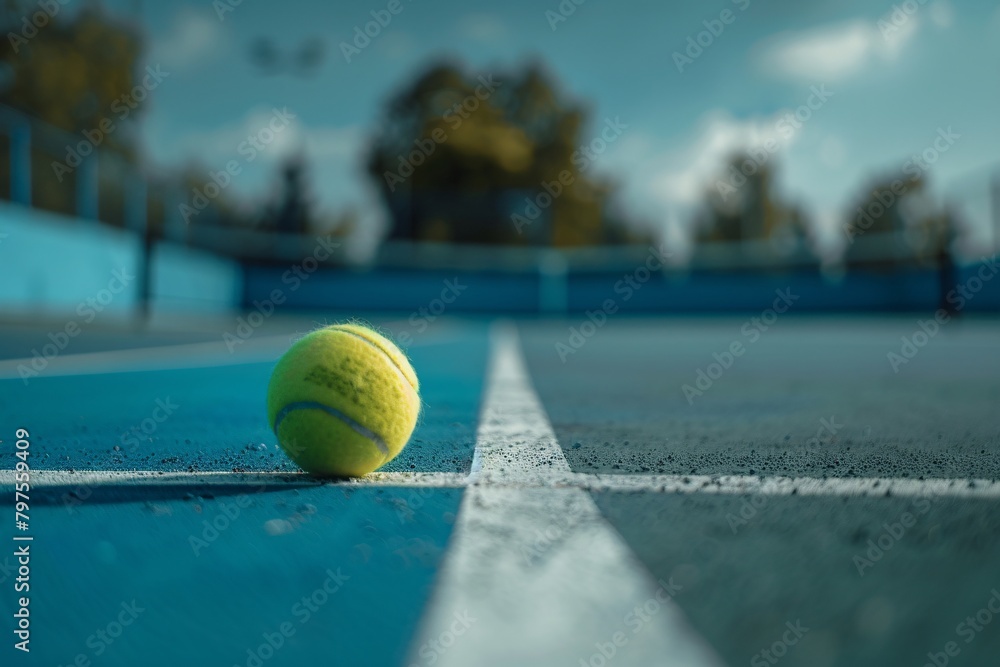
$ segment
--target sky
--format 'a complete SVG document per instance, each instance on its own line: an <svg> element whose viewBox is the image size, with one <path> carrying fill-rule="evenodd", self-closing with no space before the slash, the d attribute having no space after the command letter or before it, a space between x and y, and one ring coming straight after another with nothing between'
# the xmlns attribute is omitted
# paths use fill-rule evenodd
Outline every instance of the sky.
<svg viewBox="0 0 1000 667"><path fill-rule="evenodd" d="M313 166L312 191L318 202L332 211L354 209L372 239L385 227L386 214L362 165L365 148L375 133L387 98L440 57L459 57L473 71L498 75L530 60L542 62L567 97L582 102L591 114L583 139L595 138L608 118L626 127L596 162L596 169L622 186L618 206L668 240L680 240L697 202L722 175L725 158L738 149L770 144L777 149L761 159L777 169L780 193L805 208L824 243L836 245L850 204L873 175L898 174L925 150L935 160L925 170L941 201L960 201L982 208L988 204L988 180L1000 164L1000 77L1000 10L995 3L951 0L863 1L720 0L673 2L613 2L609 0L399 1L400 10L364 48L345 57L341 46L391 0L355 2L227 0L189 2L107 1L113 13L137 17L149 35L146 63L170 73L152 96L140 126L148 163L167 168L196 161L207 169L219 169L238 156L239 143L268 124L277 107L295 114L286 129L232 183L234 191L251 202L273 193L277 167L288 154L303 149ZM321 40L326 58L313 75L264 74L247 58L252 42L267 36L281 50L292 51L310 40ZM993 233L984 217L972 221L972 241L987 243Z"/></svg>

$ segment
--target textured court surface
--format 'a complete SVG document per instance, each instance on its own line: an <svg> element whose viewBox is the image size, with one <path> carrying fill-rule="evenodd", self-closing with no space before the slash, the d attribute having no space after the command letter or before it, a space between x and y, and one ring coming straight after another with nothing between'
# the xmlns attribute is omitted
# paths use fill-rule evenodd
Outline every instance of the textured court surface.
<svg viewBox="0 0 1000 667"><path fill-rule="evenodd" d="M1000 322L968 320L949 324L894 373L886 357L918 328L916 317L794 319L789 316L752 341L741 319L619 319L608 322L563 360L557 348L581 322L525 321L511 328L486 321L448 321L415 338L409 352L421 380L425 411L413 441L384 475L360 482L324 486L295 473L266 429L263 399L270 365L305 322L276 323L231 355L212 328L142 334L99 332L26 384L17 378L17 361L45 342L46 329L11 328L0 349L0 387L7 427L30 429L34 469L74 473L39 473L32 511L33 652L27 660L4 643L4 664L71 665L81 654L94 665L287 665L320 662L345 665L582 664L661 665L922 665L954 641L953 665L994 665L1000 652L1000 621L988 608L1000 582ZM697 396L683 393L737 340L746 349ZM0 559L0 612L9 620L14 605L9 557ZM12 513L11 477L0 477L1 507ZM0 469L10 471L15 459L5 445Z"/></svg>

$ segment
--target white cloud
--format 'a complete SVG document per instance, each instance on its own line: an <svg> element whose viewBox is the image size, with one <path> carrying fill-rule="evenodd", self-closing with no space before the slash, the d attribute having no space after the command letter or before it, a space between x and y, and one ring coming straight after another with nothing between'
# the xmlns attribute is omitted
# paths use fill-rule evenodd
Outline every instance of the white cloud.
<svg viewBox="0 0 1000 667"><path fill-rule="evenodd" d="M292 155L303 152L312 165L331 164L344 165L354 170L357 166L367 137L360 126L352 125L344 126L304 127L298 119L293 119L286 128L273 134L274 139L259 152L254 162L266 167L279 164ZM187 160L193 157L208 166L223 165L230 160L244 161L245 157L239 153L239 146L251 136L256 136L267 127L274 117L274 110L258 107L236 122L211 129L188 133L179 139L171 142L169 156L160 154L161 158Z"/></svg>
<svg viewBox="0 0 1000 667"><path fill-rule="evenodd" d="M704 201L706 193L724 174L728 159L742 151L760 147L771 139L778 147L777 154L769 154L767 160L780 159L783 151L796 140L800 130L791 131L791 126L779 125L789 110L783 110L769 116L739 119L722 110L713 110L703 116L697 128L681 143L666 148L656 138L656 134L634 127L600 162L601 171L618 176L623 188L622 201L627 214L652 225L659 234L682 254L686 251L682 240L688 237L687 227L692 221L691 213Z"/></svg>
<svg viewBox="0 0 1000 667"><path fill-rule="evenodd" d="M262 107L250 111L243 118L222 126L187 133L171 143L170 150L171 154L182 159L196 158L208 165L223 165L229 160L241 160L245 158L238 153L240 144L268 127L275 115L272 109ZM303 136L295 119L288 127L274 134L274 138L258 155L255 161L266 162L279 161L291 152L303 145Z"/></svg>
<svg viewBox="0 0 1000 667"><path fill-rule="evenodd" d="M800 32L782 33L769 38L759 46L758 64L779 77L795 80L831 82L849 77L868 66L891 61L897 58L916 31L918 20L916 16L909 16L906 20L883 34L873 22L856 21Z"/></svg>
<svg viewBox="0 0 1000 667"><path fill-rule="evenodd" d="M654 171L650 183L653 196L664 203L688 207L695 205L703 199L706 190L720 176L720 172L729 157L738 152L760 146L769 140L773 140L781 147L795 138L787 138L778 131L779 117L765 118L735 119L726 112L714 111L706 114L694 138L686 146L664 156L658 169Z"/></svg>
<svg viewBox="0 0 1000 667"><path fill-rule="evenodd" d="M151 62L158 63L169 69L183 69L196 65L203 64L209 55L224 51L225 34L220 28L220 22L211 15L185 8L176 15L169 32L155 39L152 44L150 58Z"/></svg>

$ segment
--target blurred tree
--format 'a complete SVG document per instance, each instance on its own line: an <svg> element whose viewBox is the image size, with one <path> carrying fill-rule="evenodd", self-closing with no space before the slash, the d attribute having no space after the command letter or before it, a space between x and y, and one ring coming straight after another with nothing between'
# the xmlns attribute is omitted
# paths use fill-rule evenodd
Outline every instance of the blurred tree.
<svg viewBox="0 0 1000 667"><path fill-rule="evenodd" d="M855 200L842 227L848 242L844 257L845 264L857 266L861 265L891 269L900 263L916 260L936 260L945 230L950 222L945 214L935 210L928 200L926 179L921 175L903 178L892 174L871 179Z"/></svg>
<svg viewBox="0 0 1000 667"><path fill-rule="evenodd" d="M707 194L697 229L697 239L701 242L738 242L772 240L780 251L791 249L808 234L808 222L804 212L799 206L781 201L775 191L775 172L770 163L761 164L747 153L739 153L727 160L727 168Z"/></svg>
<svg viewBox="0 0 1000 667"><path fill-rule="evenodd" d="M282 199L272 217L274 228L279 232L301 234L305 232L309 226L310 208L310 203L306 194L304 180L305 162L300 158L292 158L286 162L281 171L283 182L283 192Z"/></svg>
<svg viewBox="0 0 1000 667"><path fill-rule="evenodd" d="M0 18L0 24L6 37L0 47L0 60L12 71L10 84L0 92L0 103L7 104L58 128L73 133L96 130L107 118L116 125L133 121L143 102L130 94L137 83L136 64L143 45L140 36L132 27L115 21L95 3L88 3L71 18L64 20L61 15L49 16L46 23L38 27L40 11L38 3L25 0L6 0ZM108 132L105 145L121 149L130 149L127 139L130 133Z"/></svg>
<svg viewBox="0 0 1000 667"><path fill-rule="evenodd" d="M356 215L351 209L335 213L319 209L308 191L309 171L309 163L303 154L298 154L287 158L280 169L281 185L277 202L268 207L261 222L263 228L290 234L321 234L326 236L347 237L353 232L356 224Z"/></svg>
<svg viewBox="0 0 1000 667"><path fill-rule="evenodd" d="M369 152L368 167L393 216L392 238L469 243L531 244L569 246L598 244L628 239L628 234L612 228L604 208L613 188L588 174L592 161L580 147L585 117L582 108L561 98L538 65L530 65L507 76L467 75L459 66L446 63L432 66L388 102L384 121Z"/></svg>
<svg viewBox="0 0 1000 667"><path fill-rule="evenodd" d="M104 222L124 225L130 178L145 178L137 167L138 143L137 121L153 91L167 73L152 67L137 72L137 63L144 47L139 29L108 14L98 0L86 0L82 8L70 11L63 1L40 5L37 0L0 0L0 24L6 37L0 47L0 102L20 111L35 121L32 131L31 175L32 205L72 216L80 214L77 179L97 177L98 192L95 215ZM354 224L351 214L336 216L314 213L304 193L305 163L295 159L283 167L283 198L272 207L249 204L227 189L208 196L212 167L192 163L155 182L147 182L147 222L150 235L164 235L176 219L181 221L168 233L190 236L188 226L232 229L270 228L300 234L318 229L344 236ZM287 63L271 43L262 39L254 43L251 55L262 68L272 65L300 74L313 73L324 60L324 44L319 38L303 42ZM239 255L243 250L237 235L231 235L228 248L219 243L214 249ZM9 183L11 163L0 159L0 183ZM0 149L5 148L6 137L0 137ZM84 158L94 171L83 168Z"/></svg>
<svg viewBox="0 0 1000 667"><path fill-rule="evenodd" d="M62 2L40 4L26 0L4 0L0 7L0 26L5 37L0 48L0 67L3 71L0 103L15 108L38 121L32 135L31 167L32 201L35 206L70 215L80 213L76 181L87 176L78 169L84 156L114 153L128 165L135 164L136 144L135 120L149 91L136 95L136 61L142 49L141 37L134 28L111 18L93 1L71 15ZM88 212L114 224L122 224L121 179L109 165L115 161L101 158L102 167L97 172L99 210ZM0 178L7 181L12 164L8 160L0 164ZM51 128L67 132L63 136Z"/></svg>

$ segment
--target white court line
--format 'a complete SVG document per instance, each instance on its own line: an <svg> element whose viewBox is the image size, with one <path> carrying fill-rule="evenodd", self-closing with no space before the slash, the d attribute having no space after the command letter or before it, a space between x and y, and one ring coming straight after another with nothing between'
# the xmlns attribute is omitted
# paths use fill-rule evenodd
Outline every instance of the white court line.
<svg viewBox="0 0 1000 667"><path fill-rule="evenodd" d="M477 432L477 437L470 478L473 483L485 477L494 483L515 485L522 480L526 481L540 475L571 475L572 471L544 413L539 400L529 383L513 325L497 325L491 332L492 355Z"/></svg>
<svg viewBox="0 0 1000 667"><path fill-rule="evenodd" d="M539 469L550 475L568 475L569 467L538 398L530 384L515 330L508 325L493 328L491 359L477 439L473 483L464 493L452 538L429 605L411 648L410 662L423 665L422 651L457 628L469 627L446 649L437 648L437 666L577 665L597 651L596 642L610 642L617 631L628 635L627 643L616 650L614 665L647 667L654 664L696 666L721 664L704 642L689 628L678 608L652 580L615 530L605 521L588 492L575 487L516 486L521 477L532 479ZM664 601L658 604L659 612L635 635L625 625L627 615L659 594ZM539 546L540 535L547 536L545 544Z"/></svg>
<svg viewBox="0 0 1000 667"><path fill-rule="evenodd" d="M772 477L715 475L579 475L573 475L573 482L589 490L632 491L671 493L696 493L746 495L784 495L858 497L923 497L1000 498L1000 481L973 479L846 478Z"/></svg>
<svg viewBox="0 0 1000 667"><path fill-rule="evenodd" d="M240 343L231 352L220 332L218 339L203 342L70 354L62 354L49 358L44 369L37 371L39 377L47 377L216 367L275 361L299 338L307 332L298 332L279 335L253 336ZM34 369L34 358L0 359L0 380L22 378L20 367ZM412 343L409 347L439 344L459 335L447 331L426 336ZM46 338L38 347L49 342Z"/></svg>
<svg viewBox="0 0 1000 667"><path fill-rule="evenodd" d="M157 486L183 486L200 485L216 487L237 486L326 485L359 487L370 486L455 488L465 486L466 476L458 473L384 472L373 473L363 478L328 480L317 478L303 472L243 472L209 471L188 472L174 471L87 471L31 470L30 475L31 488L42 489L57 487L91 487L108 486L112 487ZM15 479L14 470L0 470L0 487L13 487Z"/></svg>
<svg viewBox="0 0 1000 667"><path fill-rule="evenodd" d="M250 338L231 352L220 335L218 340L203 342L74 354L62 354L50 358L44 369L38 371L38 377L46 377L197 368L218 367L275 360L290 346L290 336L285 335ZM0 360L0 379L21 379L20 366L33 369L33 358Z"/></svg>
<svg viewBox="0 0 1000 667"><path fill-rule="evenodd" d="M514 480L508 473L492 474L481 470L473 475L445 472L374 472L362 478L323 480L299 471L254 471L242 472L220 471L173 471L79 470L71 472L62 470L31 470L31 485L35 488L66 486L200 485L249 486L264 484L271 486L308 484L359 487L369 486L390 487L460 488L472 484L526 489L574 487L591 491L634 492L683 494L782 495L845 497L942 497L1000 499L1000 481L981 479L949 479L768 477L731 475L598 474L534 471ZM0 488L14 487L14 470L0 470Z"/></svg>

